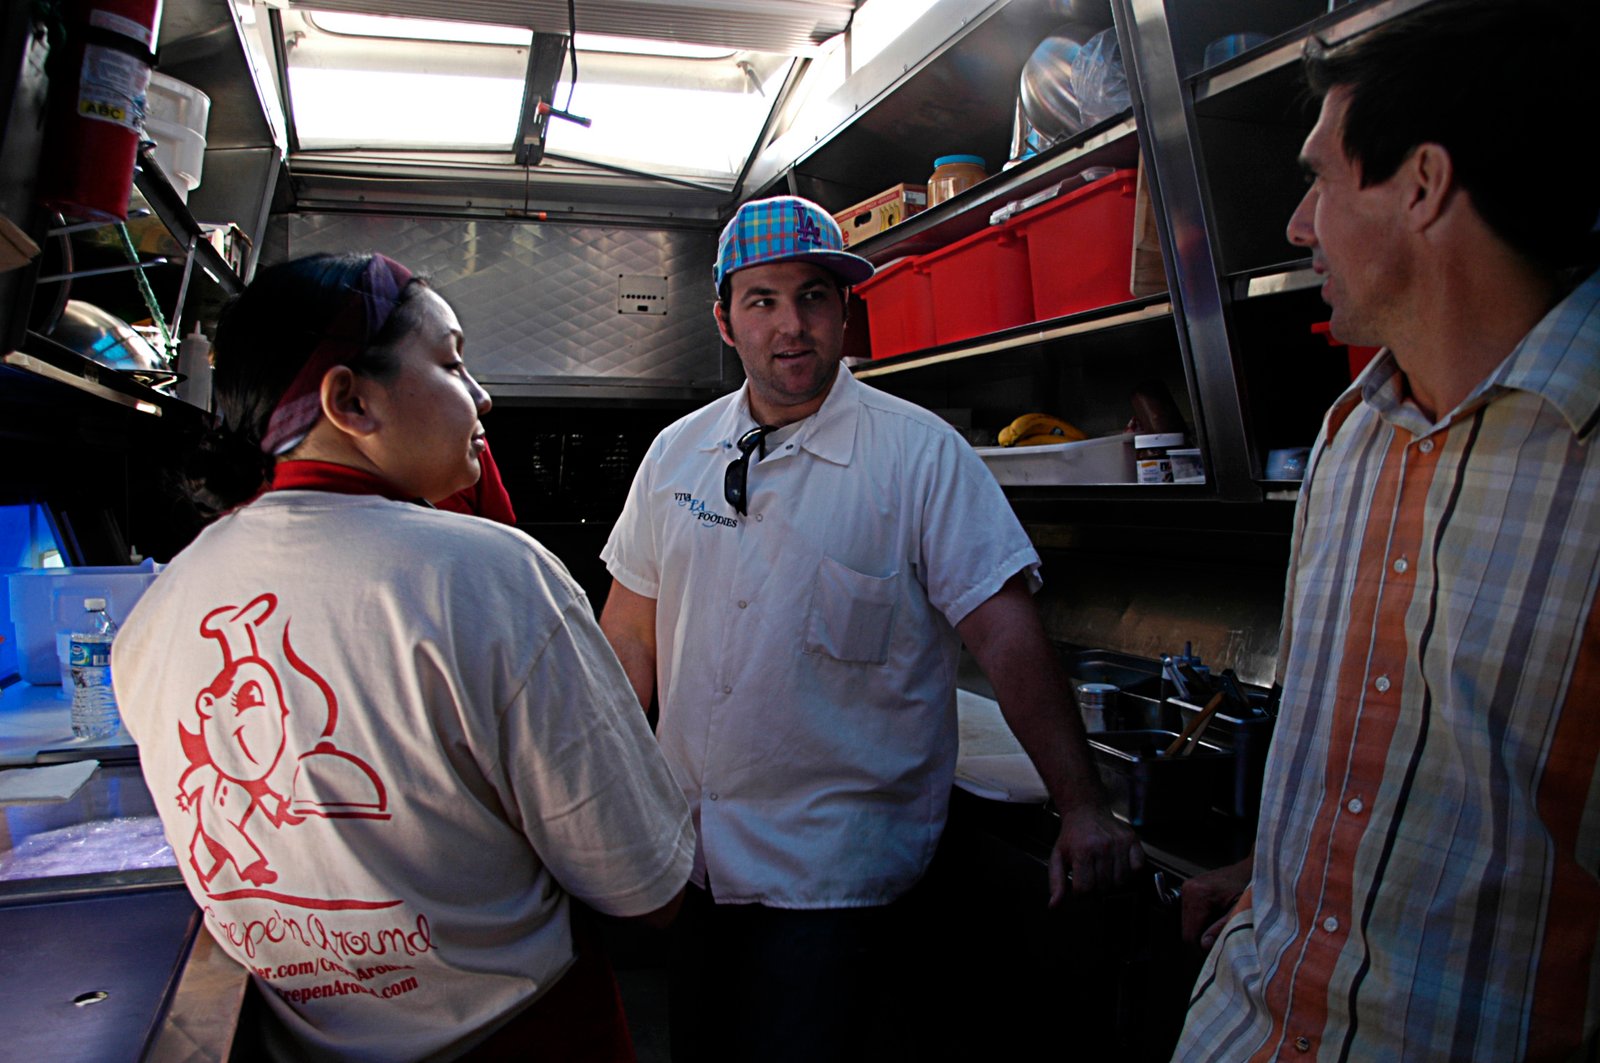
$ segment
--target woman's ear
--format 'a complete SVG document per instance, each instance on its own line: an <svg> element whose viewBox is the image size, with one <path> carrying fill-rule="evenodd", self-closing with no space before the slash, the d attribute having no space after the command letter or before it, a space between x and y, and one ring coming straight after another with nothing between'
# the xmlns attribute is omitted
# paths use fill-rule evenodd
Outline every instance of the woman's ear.
<svg viewBox="0 0 1600 1063"><path fill-rule="evenodd" d="M347 435L358 437L370 436L378 430L378 423L366 394L368 379L357 374L346 366L336 366L326 373L321 381L320 398L323 416L333 426Z"/></svg>

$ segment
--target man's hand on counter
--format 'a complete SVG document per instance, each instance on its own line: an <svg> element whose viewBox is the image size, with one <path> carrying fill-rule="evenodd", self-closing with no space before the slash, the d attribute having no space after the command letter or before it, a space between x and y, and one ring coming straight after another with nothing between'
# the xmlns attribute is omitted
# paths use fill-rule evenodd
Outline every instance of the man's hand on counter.
<svg viewBox="0 0 1600 1063"><path fill-rule="evenodd" d="M1046 638L1024 574L1020 572L955 626L958 633L989 681L1007 724L1033 763L1061 815L1061 826L1050 860L1051 906L1061 903L1069 892L1083 894L1119 885L1145 864L1144 851L1130 828L1114 817L1106 805L1098 771L1090 756L1083 725L1057 657Z"/></svg>
<svg viewBox="0 0 1600 1063"><path fill-rule="evenodd" d="M1206 950L1212 946L1236 903L1249 885L1253 869L1253 855L1239 862L1196 875L1185 882L1181 890L1182 934L1185 941Z"/></svg>
<svg viewBox="0 0 1600 1063"><path fill-rule="evenodd" d="M1126 883L1131 874L1145 867L1145 856L1142 846L1131 829L1101 805L1088 805L1061 813L1061 828L1049 861L1050 904L1053 908L1064 900L1069 890L1076 894L1090 893Z"/></svg>

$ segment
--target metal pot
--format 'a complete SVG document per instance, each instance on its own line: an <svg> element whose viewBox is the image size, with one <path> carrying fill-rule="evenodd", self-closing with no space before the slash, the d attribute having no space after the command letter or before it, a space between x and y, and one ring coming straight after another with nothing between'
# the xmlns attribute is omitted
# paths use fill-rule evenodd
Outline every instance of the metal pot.
<svg viewBox="0 0 1600 1063"><path fill-rule="evenodd" d="M127 373L150 387L174 382L178 374L171 372L151 344L126 322L95 305L81 300L68 300L58 321L48 335L59 344L107 367Z"/></svg>

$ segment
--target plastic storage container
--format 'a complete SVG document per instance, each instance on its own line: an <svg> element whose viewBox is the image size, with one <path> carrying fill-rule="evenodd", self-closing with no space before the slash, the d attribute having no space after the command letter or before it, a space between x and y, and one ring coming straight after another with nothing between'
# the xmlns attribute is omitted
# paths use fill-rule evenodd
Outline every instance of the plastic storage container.
<svg viewBox="0 0 1600 1063"><path fill-rule="evenodd" d="M985 180L988 176L983 158L975 155L958 154L939 157L935 161L935 168L928 180L927 191L927 205L932 207Z"/></svg>
<svg viewBox="0 0 1600 1063"><path fill-rule="evenodd" d="M985 229L917 260L930 276L935 335L939 344L951 343L1034 321L1027 247L1017 234L1006 227Z"/></svg>
<svg viewBox="0 0 1600 1063"><path fill-rule="evenodd" d="M113 616L126 618L159 571L154 561L148 560L137 566L81 567L30 570L10 573L7 578L10 615L16 630L18 671L22 680L33 685L54 685L61 682L56 634L81 622L84 598L104 597Z"/></svg>
<svg viewBox="0 0 1600 1063"><path fill-rule="evenodd" d="M211 101L206 94L193 86L161 73L153 73L147 92L146 133L157 144L154 155L185 203L188 193L200 183L206 146L206 137Z"/></svg>
<svg viewBox="0 0 1600 1063"><path fill-rule="evenodd" d="M1128 483L1134 482L1133 434L1124 434L1068 443L1021 447L980 447L975 450L1002 485L1054 485Z"/></svg>
<svg viewBox="0 0 1600 1063"><path fill-rule="evenodd" d="M1023 237L1028 259L1030 290L1037 321L1098 308L1130 299L1136 193L1136 170L1121 170L1010 219L1006 226Z"/></svg>
<svg viewBox="0 0 1600 1063"><path fill-rule="evenodd" d="M866 305L872 359L879 359L933 346L936 342L931 283L928 271L911 258L905 258L879 270L873 277L854 286L852 290Z"/></svg>
<svg viewBox="0 0 1600 1063"><path fill-rule="evenodd" d="M1136 478L1140 484L1152 484L1173 483L1174 477L1169 450L1183 447L1186 441L1183 433L1152 433L1136 435L1134 439Z"/></svg>
<svg viewBox="0 0 1600 1063"><path fill-rule="evenodd" d="M1199 448L1179 447L1169 448L1167 452L1170 463L1174 483L1205 483L1205 474Z"/></svg>

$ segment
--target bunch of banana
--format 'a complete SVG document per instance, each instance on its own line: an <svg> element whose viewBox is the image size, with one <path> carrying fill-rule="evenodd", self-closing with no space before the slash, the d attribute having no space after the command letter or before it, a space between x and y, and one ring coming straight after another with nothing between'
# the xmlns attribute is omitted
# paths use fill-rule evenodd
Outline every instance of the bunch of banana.
<svg viewBox="0 0 1600 1063"><path fill-rule="evenodd" d="M1001 446L1028 446L1082 441L1087 438L1086 434L1075 426L1055 416L1040 412L1022 414L998 433L998 440Z"/></svg>

